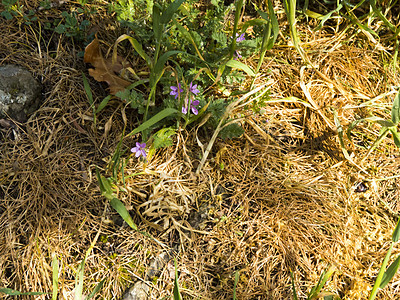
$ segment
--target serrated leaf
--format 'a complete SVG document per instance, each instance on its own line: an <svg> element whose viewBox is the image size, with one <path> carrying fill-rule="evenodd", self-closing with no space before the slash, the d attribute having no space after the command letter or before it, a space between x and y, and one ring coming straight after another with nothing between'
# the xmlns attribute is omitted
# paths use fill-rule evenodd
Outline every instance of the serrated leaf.
<svg viewBox="0 0 400 300"><path fill-rule="evenodd" d="M250 76L254 77L255 75L254 71L249 67L245 64L241 62L234 60L229 60L226 64L226 66L239 69L244 71L245 72Z"/></svg>
<svg viewBox="0 0 400 300"><path fill-rule="evenodd" d="M234 138L239 137L244 133L244 129L238 124L236 123L232 123L222 129L219 134L219 137L223 139L230 139Z"/></svg>
<svg viewBox="0 0 400 300"><path fill-rule="evenodd" d="M383 275L381 282L379 287L382 289L387 285L397 272L399 268L400 264L400 256L398 256L395 261L391 262L393 263L391 264Z"/></svg>

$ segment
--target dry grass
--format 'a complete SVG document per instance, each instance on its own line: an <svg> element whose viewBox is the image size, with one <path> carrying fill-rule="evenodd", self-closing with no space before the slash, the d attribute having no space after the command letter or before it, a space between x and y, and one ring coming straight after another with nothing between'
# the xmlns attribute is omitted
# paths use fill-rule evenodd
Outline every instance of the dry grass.
<svg viewBox="0 0 400 300"><path fill-rule="evenodd" d="M400 77L386 63L380 50L358 47L364 36L356 35L357 43L349 43L350 33L332 38L327 32L307 33L307 50L311 61L317 65L321 74L312 69L301 69L300 57L290 48L278 45L268 56L263 70L272 70L259 81L272 79L271 100L292 96L317 104L308 108L301 103L272 101L261 115L246 111L245 136L231 141L218 141L205 167L199 176L193 174L202 155L193 132L182 132L177 135L175 146L157 153L147 164L130 159L126 171L126 177L141 171L146 173L126 179L126 191L120 190L119 197L131 211L140 229L150 233L176 252L184 299L228 299L232 297L235 271L240 274L237 290L238 299L291 299L290 270L295 272L296 286L302 299L318 280L320 273L330 263L338 270L325 288L347 299L366 299L386 253L399 208L399 185L397 177L399 169L398 150L389 137L366 158L367 148L377 136L380 126L372 124L359 125L346 145L356 166L348 162L343 156L334 126L333 109L337 111L341 124L345 127L356 119L373 114L388 118L393 97L392 87L400 85ZM124 290L137 280L144 279L150 260L167 249L126 226L100 195L94 173L95 165L104 169L122 133L121 106L114 102L99 117L99 125L94 129L89 105L83 87L81 72L85 70L82 60L76 56L79 46L73 47L68 39L40 37L36 29L0 19L0 64L13 63L26 67L43 83L45 100L40 110L19 128L20 139L15 141L5 137L0 146L0 286L25 291L51 291L51 259L55 254L60 260L60 299L72 299L77 267L97 232L101 230L101 237L87 261L84 286L90 291L102 278L107 278L101 293L101 299L120 299ZM173 265L170 261L152 284L151 300L170 295L173 287ZM399 275L378 295L379 299L399 299ZM105 35L113 20L97 24L101 37L112 45L118 34ZM101 85L92 81L95 96L100 100L106 94ZM200 223L192 223L195 210L206 211ZM369 189L363 193L357 193L354 188L358 182L365 182ZM105 123L113 116L110 132L104 133ZM129 111L130 124L135 124L135 117ZM123 146L128 149L133 140L127 140Z"/></svg>

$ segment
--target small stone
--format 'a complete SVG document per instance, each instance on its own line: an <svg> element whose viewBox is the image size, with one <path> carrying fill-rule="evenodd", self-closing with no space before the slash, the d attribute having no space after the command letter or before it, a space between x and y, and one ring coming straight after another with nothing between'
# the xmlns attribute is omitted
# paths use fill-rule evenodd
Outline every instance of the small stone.
<svg viewBox="0 0 400 300"><path fill-rule="evenodd" d="M149 296L150 288L146 283L141 281L137 281L134 285L134 286L129 289L124 295L122 299L123 300L145 300L149 299Z"/></svg>
<svg viewBox="0 0 400 300"><path fill-rule="evenodd" d="M40 106L41 100L41 90L42 88L38 81L36 81L30 72L18 66L12 65L6 65L4 66L0 66L0 118L7 118L7 116L19 122L25 122L27 119L29 114L33 113Z"/></svg>

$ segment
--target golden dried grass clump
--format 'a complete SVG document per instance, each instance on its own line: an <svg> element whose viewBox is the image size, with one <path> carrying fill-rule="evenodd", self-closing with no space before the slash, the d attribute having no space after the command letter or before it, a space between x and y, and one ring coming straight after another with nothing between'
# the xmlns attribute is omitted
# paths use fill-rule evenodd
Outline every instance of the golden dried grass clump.
<svg viewBox="0 0 400 300"><path fill-rule="evenodd" d="M352 140L344 139L351 161L343 156L334 123L334 110L345 129L355 120L373 114L388 119L394 86L399 86L399 77L382 59L379 51L364 49L354 44L341 42L349 38L348 34L338 34L333 38L327 33L310 33L305 45L310 60L317 68L305 68L293 48L278 46L268 54L260 81L274 79L269 99L260 115L243 110L245 134L240 138L216 143L208 161L198 176L193 173L203 153L196 141L208 142L201 136L202 128L191 132L177 132L174 147L159 151L146 162L130 158L125 169L125 184L120 186L118 196L129 209L140 230L151 234L156 240L128 228L99 193L94 174L96 166L104 170L121 136L123 125L120 106L111 104L99 117L96 129L81 79L82 63L74 54L78 51L66 40L52 40L44 44L33 27L20 32L18 22L0 21L0 64L13 63L27 67L43 82L45 99L41 108L24 124L20 124L18 139L14 141L5 134L0 147L0 275L0 286L25 291L52 291L52 261L55 256L60 261L59 299L73 299L76 269L98 232L100 237L86 262L85 286L90 292L103 278L107 278L100 294L100 299L120 299L125 289L138 280L148 280L147 272L154 257L171 249L177 259L181 289L185 299L225 299L232 298L235 272L239 272L237 294L239 299L290 299L292 295L290 272L294 272L299 297L303 299L328 264L335 265L336 272L325 288L345 299L364 299L368 296L387 250L399 209L398 150L390 138L385 139L376 150L368 154L368 148L378 135L379 125L361 123L352 133ZM174 265L170 261L151 283L151 300L171 295L173 287ZM399 277L397 277L378 295L380 299L396 299L399 292ZM95 99L105 96L102 85L92 85ZM361 182L368 188L360 193L356 186ZM98 23L100 36L108 32ZM126 140L122 146L128 149L132 140ZM116 39L117 35L109 37L110 45ZM136 116L127 114L132 123ZM399 249L396 245L393 252L398 255Z"/></svg>

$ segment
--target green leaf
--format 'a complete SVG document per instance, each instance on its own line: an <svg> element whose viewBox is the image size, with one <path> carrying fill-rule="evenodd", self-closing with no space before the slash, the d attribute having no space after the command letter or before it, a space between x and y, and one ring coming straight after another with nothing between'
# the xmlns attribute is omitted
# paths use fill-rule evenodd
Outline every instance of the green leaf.
<svg viewBox="0 0 400 300"><path fill-rule="evenodd" d="M390 120L379 119L375 121L377 122L375 123L377 123L384 127L388 127L387 128L395 126L395 124Z"/></svg>
<svg viewBox="0 0 400 300"><path fill-rule="evenodd" d="M115 197L110 200L110 204L118 213L129 226L133 229L137 231L138 229L136 225L133 221L128 211L125 206L118 198Z"/></svg>
<svg viewBox="0 0 400 300"><path fill-rule="evenodd" d="M23 293L9 288L0 288L0 293L3 293L7 295L14 296L32 295L45 295L49 293L37 292L27 292Z"/></svg>
<svg viewBox="0 0 400 300"><path fill-rule="evenodd" d="M390 128L391 134L392 132L393 139L396 145L396 146L400 148L400 134L397 130L397 128Z"/></svg>
<svg viewBox="0 0 400 300"><path fill-rule="evenodd" d="M298 300L297 292L296 291L295 284L294 275L292 271L290 269L291 283L292 287L293 297L294 300Z"/></svg>
<svg viewBox="0 0 400 300"><path fill-rule="evenodd" d="M391 264L383 275L382 280L379 287L382 289L387 285L397 272L399 268L400 264L400 256L398 256L395 261L391 262L393 263Z"/></svg>
<svg viewBox="0 0 400 300"><path fill-rule="evenodd" d="M178 10L180 6L184 1L185 0L175 0L175 1L171 3L163 13L160 19L160 21L162 24L166 24L171 20L174 13Z"/></svg>
<svg viewBox="0 0 400 300"><path fill-rule="evenodd" d="M95 294L99 292L103 286L104 283L106 279L105 277L104 279L100 281L92 292L92 293L89 294L85 299L85 300L89 300L95 296Z"/></svg>
<svg viewBox="0 0 400 300"><path fill-rule="evenodd" d="M400 236L400 217L397 223L392 236L392 240L393 242L397 242L399 240Z"/></svg>
<svg viewBox="0 0 400 300"><path fill-rule="evenodd" d="M98 113L103 109L105 108L112 96L110 95L108 95L108 96L104 98L97 108L96 111L96 113Z"/></svg>
<svg viewBox="0 0 400 300"><path fill-rule="evenodd" d="M173 292L174 300L182 300L182 298L179 290L178 275L176 259L174 259L175 271L174 287Z"/></svg>
<svg viewBox="0 0 400 300"><path fill-rule="evenodd" d="M62 24L61 24L57 26L54 30L56 33L61 34L65 33L66 31L66 27Z"/></svg>
<svg viewBox="0 0 400 300"><path fill-rule="evenodd" d="M159 43L161 39L162 33L162 26L160 20L161 16L160 11L160 9L158 5L153 5L153 10L152 14L153 22L153 30L156 42L157 43Z"/></svg>
<svg viewBox="0 0 400 300"><path fill-rule="evenodd" d="M89 102L92 107L93 104L93 97L91 89L87 79L84 73L82 73L83 80L84 86L85 91L88 98Z"/></svg>
<svg viewBox="0 0 400 300"><path fill-rule="evenodd" d="M320 292L327 281L333 274L335 272L335 268L332 266L328 266L321 274L318 284L312 288L308 297L308 299L317 299Z"/></svg>
<svg viewBox="0 0 400 300"><path fill-rule="evenodd" d="M113 61L117 61L117 47L120 42L127 39L131 44L136 51L146 62L149 67L150 67L152 66L152 62L150 58L144 51L142 46L137 40L130 36L126 34L123 34L117 39L114 45L113 52Z"/></svg>
<svg viewBox="0 0 400 300"><path fill-rule="evenodd" d="M185 53L181 51L172 50L174 51L169 51L160 56L155 65L154 68L151 73L150 77L150 86L153 88L161 78L163 74L164 65L170 56L180 53Z"/></svg>
<svg viewBox="0 0 400 300"><path fill-rule="evenodd" d="M279 26L277 18L275 14L273 5L271 0L268 0L269 18L270 16L272 28L273 33L273 37L269 42L267 46L267 49L271 49L275 43L279 33Z"/></svg>
<svg viewBox="0 0 400 300"><path fill-rule="evenodd" d="M77 273L78 273L77 277L75 279L75 296L74 300L82 300L83 290L84 271L84 267L86 258L86 255L85 257L80 264L79 264Z"/></svg>
<svg viewBox="0 0 400 300"><path fill-rule="evenodd" d="M53 272L52 277L52 288L53 286L52 295L52 300L57 300L58 288L58 284L59 268L59 264L58 259L56 255L54 255L52 262L52 268Z"/></svg>
<svg viewBox="0 0 400 300"><path fill-rule="evenodd" d="M391 111L391 115L392 121L396 126L400 121L400 88L399 91L396 96L393 102L392 110Z"/></svg>
<svg viewBox="0 0 400 300"><path fill-rule="evenodd" d="M200 58L201 60L205 60L204 59L200 53L198 46L192 35L185 27L180 24L174 19L173 20L174 24L185 39L194 46L195 50L197 54Z"/></svg>
<svg viewBox="0 0 400 300"><path fill-rule="evenodd" d="M145 122L143 123L127 135L126 137L128 137L136 134L151 127L153 125L157 123L163 119L169 116L178 112L176 109L170 108L166 108Z"/></svg>
<svg viewBox="0 0 400 300"><path fill-rule="evenodd" d="M319 18L321 21L319 25L313 30L316 31L320 30L323 26L325 22L331 18L332 14L339 12L343 6L341 5L343 4L339 4L336 9L323 16Z"/></svg>
<svg viewBox="0 0 400 300"><path fill-rule="evenodd" d="M390 247L386 255L382 264L379 272L376 279L372 290L370 295L369 300L374 300L378 291L379 288L382 282L383 277L385 272L386 267L390 258L394 243L391 243Z"/></svg>
<svg viewBox="0 0 400 300"><path fill-rule="evenodd" d="M234 60L229 60L226 64L226 66L243 70L245 72L250 76L254 77L255 75L254 71L249 67L245 64L241 62Z"/></svg>
<svg viewBox="0 0 400 300"><path fill-rule="evenodd" d="M233 294L233 300L234 300L238 299L236 298L236 294L237 284L239 280L239 273L238 269L235 273L234 285Z"/></svg>
<svg viewBox="0 0 400 300"><path fill-rule="evenodd" d="M166 127L168 128L163 128L156 132L153 136L154 140L152 144L153 149L157 149L170 146L173 145L173 142L171 137L175 134L176 134L176 130L170 127Z"/></svg>

